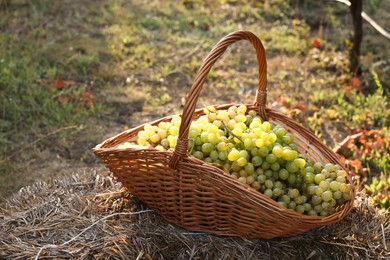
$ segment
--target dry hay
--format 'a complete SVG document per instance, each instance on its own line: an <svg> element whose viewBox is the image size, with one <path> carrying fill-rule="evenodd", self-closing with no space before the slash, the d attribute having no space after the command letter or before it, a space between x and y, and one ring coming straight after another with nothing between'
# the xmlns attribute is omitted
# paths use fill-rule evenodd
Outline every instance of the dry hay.
<svg viewBox="0 0 390 260"><path fill-rule="evenodd" d="M92 172L78 173L67 179L55 180L50 183L40 183L24 188L15 196L10 198L0 213L0 259L11 259L172 259L381 259L390 259L390 214L373 207L368 198L358 197L352 212L342 221L295 237L269 240L254 239L248 240L236 237L222 237L201 233L192 233L167 223L164 219L149 209L130 194L113 178Z"/></svg>

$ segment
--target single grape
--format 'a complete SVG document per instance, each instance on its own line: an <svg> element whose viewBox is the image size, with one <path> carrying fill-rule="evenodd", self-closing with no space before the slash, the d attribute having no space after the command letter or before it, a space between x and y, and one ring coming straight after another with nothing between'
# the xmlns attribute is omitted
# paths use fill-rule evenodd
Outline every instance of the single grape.
<svg viewBox="0 0 390 260"><path fill-rule="evenodd" d="M249 175L246 179L246 183L250 185L255 181L255 178L251 175Z"/></svg>
<svg viewBox="0 0 390 260"><path fill-rule="evenodd" d="M251 161L254 166L256 167L260 166L263 162L263 160L259 155L258 157L257 155L253 157Z"/></svg>
<svg viewBox="0 0 390 260"><path fill-rule="evenodd" d="M268 197L272 198L273 194L273 190L269 188L268 188L264 191L264 195Z"/></svg>
<svg viewBox="0 0 390 260"><path fill-rule="evenodd" d="M247 178L245 177L239 177L238 179L241 183L246 184L247 184Z"/></svg>
<svg viewBox="0 0 390 260"><path fill-rule="evenodd" d="M240 152L238 150L234 149L235 150L231 150L228 155L228 159L231 161L235 161L239 159L240 157Z"/></svg>

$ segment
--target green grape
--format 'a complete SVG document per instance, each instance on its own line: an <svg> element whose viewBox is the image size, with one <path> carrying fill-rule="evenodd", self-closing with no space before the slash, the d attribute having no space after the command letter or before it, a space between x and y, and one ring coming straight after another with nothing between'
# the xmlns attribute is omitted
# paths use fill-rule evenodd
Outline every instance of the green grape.
<svg viewBox="0 0 390 260"><path fill-rule="evenodd" d="M264 193L265 196L272 198L273 194L273 190L269 188L265 190Z"/></svg>
<svg viewBox="0 0 390 260"><path fill-rule="evenodd" d="M179 127L176 126L174 125L169 128L169 132L171 135L178 136L179 131Z"/></svg>
<svg viewBox="0 0 390 260"><path fill-rule="evenodd" d="M208 141L208 134L209 136L208 132L202 132L200 136L202 143L207 143Z"/></svg>
<svg viewBox="0 0 390 260"><path fill-rule="evenodd" d="M328 170L330 172L337 170L336 169L335 165L330 163L327 163L324 167L324 169Z"/></svg>
<svg viewBox="0 0 390 260"><path fill-rule="evenodd" d="M320 162L316 162L313 166L314 170L317 172L321 172L323 168L323 166Z"/></svg>
<svg viewBox="0 0 390 260"><path fill-rule="evenodd" d="M307 172L309 173L306 173L304 177L304 181L307 183L313 183L314 181L315 175L313 173Z"/></svg>
<svg viewBox="0 0 390 260"><path fill-rule="evenodd" d="M209 133L208 136L208 140L212 145L216 145L219 141L219 134L215 133Z"/></svg>
<svg viewBox="0 0 390 260"><path fill-rule="evenodd" d="M308 211L307 214L309 216L318 216L318 213L313 209L312 209Z"/></svg>
<svg viewBox="0 0 390 260"><path fill-rule="evenodd" d="M321 213L319 212L323 211L323 209L321 204L317 204L319 205L315 205L313 209L318 213Z"/></svg>
<svg viewBox="0 0 390 260"><path fill-rule="evenodd" d="M285 167L288 172L291 173L295 173L299 171L299 169L295 164L294 162L289 162L285 165L287 166Z"/></svg>
<svg viewBox="0 0 390 260"><path fill-rule="evenodd" d="M236 116L236 112L235 112L232 110L228 110L228 116L230 119L234 119Z"/></svg>
<svg viewBox="0 0 390 260"><path fill-rule="evenodd" d="M283 150L281 146L274 146L272 150L273 155L277 157L277 158L281 158L283 154Z"/></svg>
<svg viewBox="0 0 390 260"><path fill-rule="evenodd" d="M239 156L244 158L247 159L248 159L249 154L248 153L246 150L242 150L240 151L239 152Z"/></svg>
<svg viewBox="0 0 390 260"><path fill-rule="evenodd" d="M282 154L282 158L287 161L291 161L295 159L297 156L298 155L296 151L292 150L285 149Z"/></svg>
<svg viewBox="0 0 390 260"><path fill-rule="evenodd" d="M244 146L246 150L251 151L251 150L253 147L253 143L251 139L248 138L244 140Z"/></svg>
<svg viewBox="0 0 390 260"><path fill-rule="evenodd" d="M228 145L224 142L219 142L216 147L218 151L221 151L222 152L227 150L228 149Z"/></svg>
<svg viewBox="0 0 390 260"><path fill-rule="evenodd" d="M336 181L331 181L330 184L330 189L333 191L338 191L340 187L340 183Z"/></svg>
<svg viewBox="0 0 390 260"><path fill-rule="evenodd" d="M286 130L283 128L279 128L275 131L275 135L276 133L277 137L282 138L284 138L282 137L286 134Z"/></svg>
<svg viewBox="0 0 390 260"><path fill-rule="evenodd" d="M326 178L330 177L331 173L326 169L323 169L321 172L322 176L323 174L325 178Z"/></svg>
<svg viewBox="0 0 390 260"><path fill-rule="evenodd" d="M239 172L239 176L243 177L247 177L248 175L248 173L243 169L242 168Z"/></svg>
<svg viewBox="0 0 390 260"><path fill-rule="evenodd" d="M195 145L198 145L199 146L203 144L203 142L199 136L195 138Z"/></svg>
<svg viewBox="0 0 390 260"><path fill-rule="evenodd" d="M298 196L294 198L294 202L295 201L297 205L302 205L305 201L303 196Z"/></svg>
<svg viewBox="0 0 390 260"><path fill-rule="evenodd" d="M282 192L281 188L275 187L273 190L273 195L277 197L279 197L282 193Z"/></svg>
<svg viewBox="0 0 390 260"><path fill-rule="evenodd" d="M305 160L301 158L298 158L294 160L294 164L299 168L301 169L305 167L306 163L306 162Z"/></svg>
<svg viewBox="0 0 390 260"><path fill-rule="evenodd" d="M345 183L346 181L345 177L343 176L337 176L336 181L340 183Z"/></svg>
<svg viewBox="0 0 390 260"><path fill-rule="evenodd" d="M266 157L266 161L270 164L272 164L276 162L277 160L277 158L274 154L270 153L272 154L268 154Z"/></svg>
<svg viewBox="0 0 390 260"><path fill-rule="evenodd" d="M338 190L333 193L333 198L336 200L340 199L341 197L342 199L343 193L340 191Z"/></svg>
<svg viewBox="0 0 390 260"><path fill-rule="evenodd" d="M269 151L269 149L267 147L263 146L264 147L260 147L258 150L258 155L262 157L266 157L268 155Z"/></svg>
<svg viewBox="0 0 390 260"><path fill-rule="evenodd" d="M352 193L350 192L344 192L343 194L343 198L348 201L349 200L353 199L352 198Z"/></svg>
<svg viewBox="0 0 390 260"><path fill-rule="evenodd" d="M270 179L273 175L273 172L270 170L266 170L264 173L264 175L268 178L266 179Z"/></svg>
<svg viewBox="0 0 390 260"><path fill-rule="evenodd" d="M272 171L272 169L270 169L272 172L272 178L275 180L279 180L279 176L278 171Z"/></svg>
<svg viewBox="0 0 390 260"><path fill-rule="evenodd" d="M305 211L304 207L302 206L304 205L297 205L295 209L296 212L303 214Z"/></svg>
<svg viewBox="0 0 390 260"><path fill-rule="evenodd" d="M246 183L250 185L254 183L255 179L252 175L249 175L246 179Z"/></svg>
<svg viewBox="0 0 390 260"><path fill-rule="evenodd" d="M193 156L198 159L202 160L204 156L202 152L198 151L194 152Z"/></svg>
<svg viewBox="0 0 390 260"><path fill-rule="evenodd" d="M332 209L332 205L329 203L331 202L325 201L324 202L323 201L321 205L322 207L325 211L331 211Z"/></svg>
<svg viewBox="0 0 390 260"><path fill-rule="evenodd" d="M287 203L282 201L278 201L279 204L284 207L287 208Z"/></svg>
<svg viewBox="0 0 390 260"><path fill-rule="evenodd" d="M261 185L258 181L254 181L251 186L256 190L259 191L259 190L261 186Z"/></svg>
<svg viewBox="0 0 390 260"><path fill-rule="evenodd" d="M322 197L322 201L328 202L329 201L333 198L333 193L331 191L327 190L328 191L324 191L321 196Z"/></svg>
<svg viewBox="0 0 390 260"><path fill-rule="evenodd" d="M296 209L297 203L296 205L295 201L290 201L288 204L288 208L294 210Z"/></svg>
<svg viewBox="0 0 390 260"><path fill-rule="evenodd" d="M210 153L210 155L209 155L212 160L215 161L219 159L219 155L218 151L214 150L213 149Z"/></svg>
<svg viewBox="0 0 390 260"><path fill-rule="evenodd" d="M244 168L247 173L252 174L254 173L254 165L251 163L247 163Z"/></svg>
<svg viewBox="0 0 390 260"><path fill-rule="evenodd" d="M265 171L265 170L260 167L258 168L256 168L256 174L259 175L264 175Z"/></svg>
<svg viewBox="0 0 390 260"><path fill-rule="evenodd" d="M240 152L238 150L234 149L235 150L231 150L228 155L228 159L231 161L235 161L239 159L240 157Z"/></svg>
<svg viewBox="0 0 390 260"><path fill-rule="evenodd" d="M311 204L307 203L304 203L303 206L306 212L310 211L311 209L312 211L312 207Z"/></svg>
<svg viewBox="0 0 390 260"><path fill-rule="evenodd" d="M264 184L267 179L268 178L264 175L260 175L257 177L257 181L261 184Z"/></svg>
<svg viewBox="0 0 390 260"><path fill-rule="evenodd" d="M282 180L287 180L288 176L289 178L289 172L285 169L283 168L279 170L279 178Z"/></svg>
<svg viewBox="0 0 390 260"><path fill-rule="evenodd" d="M292 143L290 144L289 145L289 146L292 150L297 151L298 151L298 146L296 144Z"/></svg>
<svg viewBox="0 0 390 260"><path fill-rule="evenodd" d="M287 182L288 182L290 186L293 186L296 182L297 177L296 174L289 174L289 178L288 176Z"/></svg>
<svg viewBox="0 0 390 260"><path fill-rule="evenodd" d="M315 193L317 196L321 196L322 195L324 191L321 187L317 187L315 191Z"/></svg>
<svg viewBox="0 0 390 260"><path fill-rule="evenodd" d="M321 203L322 203L322 199L321 196L315 195L313 195L311 199L312 206L313 205L317 205Z"/></svg>
<svg viewBox="0 0 390 260"><path fill-rule="evenodd" d="M236 122L246 122L247 118L245 115L239 114L241 115L237 115L235 118Z"/></svg>
<svg viewBox="0 0 390 260"><path fill-rule="evenodd" d="M291 144L293 141L293 137L289 134L288 133L282 137L282 141L287 145Z"/></svg>
<svg viewBox="0 0 390 260"><path fill-rule="evenodd" d="M245 177L239 177L238 179L241 183L246 184L247 182L247 178Z"/></svg>
<svg viewBox="0 0 390 260"><path fill-rule="evenodd" d="M210 143L204 143L202 146L202 152L206 154L208 154L213 150L214 146Z"/></svg>
<svg viewBox="0 0 390 260"><path fill-rule="evenodd" d="M264 184L265 184L265 185L268 189L272 189L273 187L273 182L272 181L268 179L269 180L266 180Z"/></svg>
<svg viewBox="0 0 390 260"><path fill-rule="evenodd" d="M340 185L340 191L344 193L350 192L351 190L352 189L350 184L342 183Z"/></svg>
<svg viewBox="0 0 390 260"><path fill-rule="evenodd" d="M276 162L272 164L271 164L270 168L274 171L278 171L280 168L280 164Z"/></svg>
<svg viewBox="0 0 390 260"><path fill-rule="evenodd" d="M280 201L282 201L286 203L288 203L292 200L291 199L288 195L282 195L280 199Z"/></svg>
<svg viewBox="0 0 390 260"><path fill-rule="evenodd" d="M320 212L320 216L324 216L323 217L329 216L329 212L324 210Z"/></svg>
<svg viewBox="0 0 390 260"><path fill-rule="evenodd" d="M218 158L223 161L225 161L227 158L227 152L225 151L222 151L218 152Z"/></svg>
<svg viewBox="0 0 390 260"><path fill-rule="evenodd" d="M237 161L238 166L242 167L246 165L247 163L247 159L243 157L240 157Z"/></svg>
<svg viewBox="0 0 390 260"><path fill-rule="evenodd" d="M270 168L270 164L268 162L264 161L263 162L261 166L264 170L268 170Z"/></svg>
<svg viewBox="0 0 390 260"><path fill-rule="evenodd" d="M203 160L207 163L211 163L214 161L209 157L207 157Z"/></svg>
<svg viewBox="0 0 390 260"><path fill-rule="evenodd" d="M314 178L315 183L318 184L323 181L325 180L325 175L321 173L317 174L316 174Z"/></svg>
<svg viewBox="0 0 390 260"><path fill-rule="evenodd" d="M258 155L258 148L254 147L255 148L252 148L250 152L253 157Z"/></svg>
<svg viewBox="0 0 390 260"><path fill-rule="evenodd" d="M305 171L305 173L311 172L309 173L314 173L314 168L311 166L306 166Z"/></svg>
<svg viewBox="0 0 390 260"><path fill-rule="evenodd" d="M254 166L256 167L260 166L263 162L263 160L259 155L258 157L257 155L253 157L251 161Z"/></svg>
<svg viewBox="0 0 390 260"><path fill-rule="evenodd" d="M293 188L295 189L290 189L287 194L289 197L293 199L299 196L299 192L298 189Z"/></svg>
<svg viewBox="0 0 390 260"><path fill-rule="evenodd" d="M161 140L160 143L166 150L169 146L169 141L165 138Z"/></svg>
<svg viewBox="0 0 390 260"><path fill-rule="evenodd" d="M324 190L328 190L330 185L328 181L322 181L319 183L319 187L323 189Z"/></svg>

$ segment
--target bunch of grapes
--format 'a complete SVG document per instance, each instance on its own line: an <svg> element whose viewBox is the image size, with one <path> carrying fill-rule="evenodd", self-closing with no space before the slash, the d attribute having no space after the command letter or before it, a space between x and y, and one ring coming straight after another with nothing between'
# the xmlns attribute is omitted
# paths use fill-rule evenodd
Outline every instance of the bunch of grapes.
<svg viewBox="0 0 390 260"><path fill-rule="evenodd" d="M189 154L196 158L220 167L228 174L245 185L249 185L256 190L273 199L288 209L312 216L327 216L333 213L338 205L352 199L351 185L347 183L346 178L347 174L339 165L327 164L312 161L299 154L297 146L293 142L293 137L283 126L274 124L267 121L262 121L255 111L248 111L245 105L231 107L227 110L219 110L211 106L204 109L205 114L201 116L191 124L189 132ZM176 145L181 121L180 116L175 116L168 122L161 122L157 125L145 125L144 130L139 132L137 144L141 146L149 146L164 151L172 151Z"/></svg>

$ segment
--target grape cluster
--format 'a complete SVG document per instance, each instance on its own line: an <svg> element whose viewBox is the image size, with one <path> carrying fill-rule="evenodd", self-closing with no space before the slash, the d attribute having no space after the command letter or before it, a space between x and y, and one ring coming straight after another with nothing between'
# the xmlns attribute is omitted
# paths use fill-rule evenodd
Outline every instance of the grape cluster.
<svg viewBox="0 0 390 260"><path fill-rule="evenodd" d="M225 172L245 185L249 185L256 190L273 199L285 207L310 216L327 216L333 213L338 205L352 199L351 185L346 182L347 173L338 165L334 165L330 163L324 164L312 161L299 154L297 146L293 142L293 137L283 126L274 124L267 121L263 122L254 110L248 111L245 105L232 106L227 110L219 110L211 106L204 108L204 114L192 122L189 132L189 154L199 159L217 166L224 170ZM164 151L173 150L177 141L181 120L180 116L175 116L168 122L161 122L157 125L145 125L143 130L138 133L137 145L142 146L149 146ZM123 149L127 145L122 145Z"/></svg>

